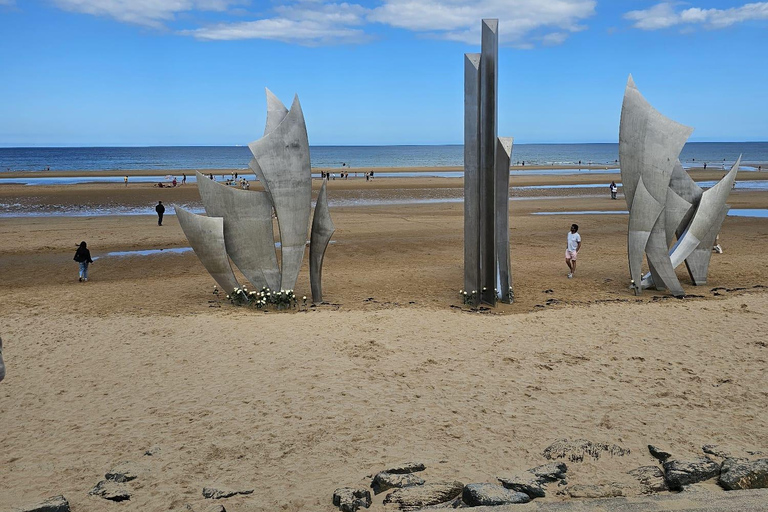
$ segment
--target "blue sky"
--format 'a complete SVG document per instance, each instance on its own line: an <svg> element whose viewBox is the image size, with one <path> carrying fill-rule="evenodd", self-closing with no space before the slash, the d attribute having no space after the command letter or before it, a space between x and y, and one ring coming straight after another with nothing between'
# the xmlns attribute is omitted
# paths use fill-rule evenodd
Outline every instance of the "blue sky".
<svg viewBox="0 0 768 512"><path fill-rule="evenodd" d="M262 136L265 117L264 87L268 87L289 106L295 94L300 95L312 145L455 144L463 139L463 53L479 51L480 19L499 17L499 136L514 136L516 143L616 142L623 90L630 72L645 97L665 115L696 128L691 141L768 141L768 2L693 0L689 2L610 0L352 0L345 2L315 0L0 0L0 146L58 145L243 145Z"/></svg>

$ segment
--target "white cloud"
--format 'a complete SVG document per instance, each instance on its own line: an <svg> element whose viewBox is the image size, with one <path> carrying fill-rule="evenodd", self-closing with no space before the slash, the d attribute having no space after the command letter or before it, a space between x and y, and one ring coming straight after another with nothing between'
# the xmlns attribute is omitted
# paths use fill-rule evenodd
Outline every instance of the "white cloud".
<svg viewBox="0 0 768 512"><path fill-rule="evenodd" d="M306 45L318 45L363 42L369 38L363 30L341 27L336 27L321 23L305 20L299 21L282 18L273 18L253 21L218 25L209 27L179 32L186 35L191 35L202 40L266 39Z"/></svg>
<svg viewBox="0 0 768 512"><path fill-rule="evenodd" d="M562 44L567 38L569 34L562 32L554 32L545 35L541 39L543 45L548 46L554 46Z"/></svg>
<svg viewBox="0 0 768 512"><path fill-rule="evenodd" d="M354 3L325 0L276 0L272 2L250 2L264 10L256 16L232 6L244 4L247 0L50 0L62 9L94 15L111 17L119 21L157 28L173 27L177 33L205 40L266 39L309 45L357 43L372 39L372 34L382 26L404 29L432 38L478 44L480 37L480 19L485 18L500 18L500 43L522 48L561 44L573 33L585 29L581 22L595 15L596 0L358 0ZM193 26L187 21L205 19L200 11L226 11L226 16L218 16L218 22ZM196 15L177 17L181 13L192 13Z"/></svg>
<svg viewBox="0 0 768 512"><path fill-rule="evenodd" d="M625 18L634 22L633 27L645 30L657 30L679 25L693 25L698 24L710 29L724 28L739 23L752 20L768 20L768 2L759 2L746 4L740 7L725 9L703 9L695 7L676 11L672 2L662 2L648 9L632 11L625 14Z"/></svg>
<svg viewBox="0 0 768 512"><path fill-rule="evenodd" d="M338 44L363 42L371 38L360 28L365 22L364 18L368 10L359 5L343 3L335 4L312 1L280 6L275 9L276 17L242 22L220 24L181 32L186 35L191 35L199 39L208 40L264 39L309 45Z"/></svg>
<svg viewBox="0 0 768 512"><path fill-rule="evenodd" d="M240 3L239 0L53 0L54 4L65 10L99 16L111 17L118 21L158 28L164 27L164 22L172 21L177 13L196 10L201 11L225 11L230 5Z"/></svg>
<svg viewBox="0 0 768 512"><path fill-rule="evenodd" d="M538 30L557 29L557 36L543 36L548 43L562 43L569 33L585 29L579 23L595 14L596 0L479 0L475 1L457 0L386 0L383 5L374 9L369 19L392 26L429 34L435 37L475 44L480 40L480 18L500 18L500 42L519 46L530 46L531 33Z"/></svg>

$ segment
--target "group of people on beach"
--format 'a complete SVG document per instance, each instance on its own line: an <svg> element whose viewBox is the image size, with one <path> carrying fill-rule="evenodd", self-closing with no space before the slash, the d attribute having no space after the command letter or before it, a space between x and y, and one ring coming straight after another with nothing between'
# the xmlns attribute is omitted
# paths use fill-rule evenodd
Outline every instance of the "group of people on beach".
<svg viewBox="0 0 768 512"><path fill-rule="evenodd" d="M329 180L336 180L336 175L335 173L323 171L321 169L321 179ZM349 172L346 170L342 170L339 174L339 179L349 179ZM374 177L374 171L372 170L365 173L365 177L366 181L371 181ZM355 177L357 177L357 173L355 173Z"/></svg>
<svg viewBox="0 0 768 512"><path fill-rule="evenodd" d="M173 188L178 187L179 183L176 177L170 175L166 177L166 182L159 182L152 185L159 188ZM182 185L186 184L187 178L186 174L184 172L180 184ZM128 185L129 179L128 175L124 175L124 186L127 187Z"/></svg>

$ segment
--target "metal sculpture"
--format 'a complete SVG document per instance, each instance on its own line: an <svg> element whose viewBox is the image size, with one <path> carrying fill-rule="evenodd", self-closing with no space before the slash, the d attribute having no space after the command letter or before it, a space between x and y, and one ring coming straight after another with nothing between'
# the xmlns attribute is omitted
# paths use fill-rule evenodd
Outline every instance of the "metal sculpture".
<svg viewBox="0 0 768 512"><path fill-rule="evenodd" d="M464 147L464 287L468 294L467 302L476 305L482 302L495 305L497 300L510 303L514 300L509 259L509 166L512 147L512 138L497 138L498 40L498 19L483 19L482 23L481 54L465 54Z"/></svg>
<svg viewBox="0 0 768 512"><path fill-rule="evenodd" d="M205 178L201 173L196 172L198 187L206 213L210 217L222 217L224 225L224 237L227 253L246 278L258 289L265 287L275 290L280 288L280 273L275 251L272 213L272 204L266 192L237 189Z"/></svg>
<svg viewBox="0 0 768 512"><path fill-rule="evenodd" d="M208 217L194 215L177 206L180 224L196 253L222 289L229 291L239 287L229 264L227 254L255 288L293 290L304 258L311 207L312 184L308 138L302 110L297 95L289 111L267 88L267 117L264 137L249 144L253 157L248 164L264 187L264 191L239 190L210 180L197 172L198 189ZM321 286L322 264L326 248L335 229L328 210L326 186L324 182L319 195L312 228L310 254L310 277L314 300L322 300ZM272 214L273 210L276 214L280 236L280 266L276 256Z"/></svg>
<svg viewBox="0 0 768 512"><path fill-rule="evenodd" d="M324 180L318 195L313 218L312 229L310 244L310 255L309 264L311 289L313 302L322 302L322 266L326 249L335 230L335 227L330 216L328 205L326 188L327 182Z"/></svg>
<svg viewBox="0 0 768 512"><path fill-rule="evenodd" d="M654 109L641 95L630 74L624 96L620 123L619 146L620 167L626 202L630 213L628 235L628 258L632 287L637 295L645 288L667 289L675 296L686 295L674 270L684 260L694 285L705 284L713 244L729 208L725 203L740 163L740 158L723 180L705 192L688 176L679 161L679 155L693 129L667 118ZM644 253L650 270L644 277L640 271Z"/></svg>
<svg viewBox="0 0 768 512"><path fill-rule="evenodd" d="M229 292L240 286L233 272L227 254L224 233L224 220L220 217L210 217L198 215L187 211L175 205L176 214L180 225L191 246L203 265L222 289Z"/></svg>

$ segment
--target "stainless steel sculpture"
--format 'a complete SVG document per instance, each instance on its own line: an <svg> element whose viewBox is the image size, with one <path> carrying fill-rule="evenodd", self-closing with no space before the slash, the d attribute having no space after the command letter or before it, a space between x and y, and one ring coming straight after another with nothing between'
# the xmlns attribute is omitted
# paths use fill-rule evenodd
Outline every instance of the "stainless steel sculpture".
<svg viewBox="0 0 768 512"><path fill-rule="evenodd" d="M483 19L482 24L481 54L465 54L464 149L464 287L470 297L467 301L476 305L482 302L494 305L498 299L504 302L512 302L513 298L509 260L509 164L512 147L512 138L497 138L498 38L498 19Z"/></svg>
<svg viewBox="0 0 768 512"><path fill-rule="evenodd" d="M208 179L197 171L198 188L206 213L210 217L222 217L224 226L224 237L227 253L246 278L258 289L268 287L273 290L280 289L280 274L275 251L273 225L271 214L272 204L266 192L237 189Z"/></svg>
<svg viewBox="0 0 768 512"><path fill-rule="evenodd" d="M687 174L678 160L679 154L693 129L665 117L657 111L641 96L630 74L625 92L620 123L619 146L620 167L626 202L630 213L628 235L628 257L632 288L638 293L644 288L668 289L675 297L685 294L674 270L684 260L694 284L705 284L712 246L729 208L725 203L740 163L740 158L725 178L714 187L704 192ZM641 269L644 252L650 271L643 277Z"/></svg>
<svg viewBox="0 0 768 512"><path fill-rule="evenodd" d="M304 258L311 207L311 195L312 185L308 139L302 109L296 96L289 111L267 88L267 117L264 137L249 144L253 157L248 164L264 187L264 192L237 189L212 181L197 173L198 188L208 217L197 216L176 207L183 230L202 262L224 290L229 291L238 286L228 260L227 254L255 288L293 290ZM328 210L326 186L324 182L319 195L312 228L310 254L310 275L314 299L322 300L321 286L322 264L326 248L335 229ZM277 218L281 245L279 267L275 248L272 213L274 209Z"/></svg>
<svg viewBox="0 0 768 512"><path fill-rule="evenodd" d="M206 269L222 289L228 292L240 287L233 273L228 257L225 243L223 218L217 217L206 217L189 212L178 206L175 207L177 218L192 248Z"/></svg>
<svg viewBox="0 0 768 512"><path fill-rule="evenodd" d="M327 182L324 180L317 198L313 219L310 246L310 259L309 263L310 271L310 280L313 302L322 302L322 265L326 249L335 230L335 227L330 216L328 205L326 188Z"/></svg>
<svg viewBox="0 0 768 512"><path fill-rule="evenodd" d="M304 256L311 209L311 173L308 138L302 110L297 95L290 110L274 129L260 139L249 144L251 151L264 179L265 187L270 195L277 215L281 241L281 289L294 289ZM269 129L271 119L268 115L267 129Z"/></svg>

